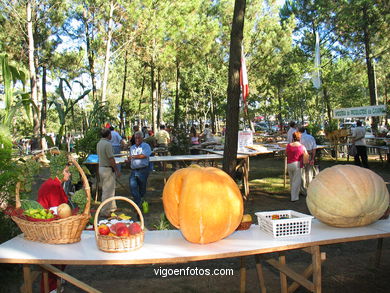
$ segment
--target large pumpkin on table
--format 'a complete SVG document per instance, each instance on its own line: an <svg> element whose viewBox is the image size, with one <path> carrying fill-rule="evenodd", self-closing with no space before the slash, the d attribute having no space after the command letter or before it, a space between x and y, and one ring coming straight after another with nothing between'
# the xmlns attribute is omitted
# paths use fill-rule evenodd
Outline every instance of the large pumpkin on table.
<svg viewBox="0 0 390 293"><path fill-rule="evenodd" d="M320 172L310 184L308 188L307 204L312 215L328 225L339 227L354 227L367 225L373 223L381 217L389 206L389 194L384 180L378 175L371 170L352 165L336 165Z"/></svg>
<svg viewBox="0 0 390 293"><path fill-rule="evenodd" d="M223 171L219 169L211 167L189 167L177 171L172 174L166 184L163 191L163 202L165 213L170 223L180 230L185 238L190 242L204 244L214 242L224 238L233 233L240 223L243 215L243 200L239 188L232 178Z"/></svg>

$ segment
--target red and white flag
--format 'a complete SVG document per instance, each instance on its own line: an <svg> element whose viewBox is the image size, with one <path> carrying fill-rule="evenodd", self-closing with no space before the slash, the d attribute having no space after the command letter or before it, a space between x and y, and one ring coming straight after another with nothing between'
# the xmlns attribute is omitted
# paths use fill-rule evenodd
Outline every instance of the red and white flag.
<svg viewBox="0 0 390 293"><path fill-rule="evenodd" d="M246 104L246 99L249 94L249 87L247 73L246 65L245 60L244 51L242 47L241 55L241 59L240 78L240 83L242 96L245 106Z"/></svg>

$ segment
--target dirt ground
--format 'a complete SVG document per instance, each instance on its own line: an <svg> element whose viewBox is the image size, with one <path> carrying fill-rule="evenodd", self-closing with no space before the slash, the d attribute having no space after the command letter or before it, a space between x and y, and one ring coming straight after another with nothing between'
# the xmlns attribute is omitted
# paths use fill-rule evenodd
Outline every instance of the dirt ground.
<svg viewBox="0 0 390 293"><path fill-rule="evenodd" d="M239 292L240 273L240 258L223 259L170 265L111 266L67 266L66 272L97 289L103 292L170 292ZM384 239L381 262L379 267L374 266L374 259L377 244L376 240L363 241L322 246L321 250L326 252L326 260L322 266L322 286L323 292L364 293L383 292L390 292L390 239ZM253 215L258 211L290 209L309 214L304 196L297 202L290 202L288 192L275 194L263 192L262 188L256 184L259 174L258 170L270 168L282 177L283 163L282 158L251 158L251 169L250 176L251 186L250 199L245 202L245 212ZM153 230L158 223L163 209L161 199L163 184L162 172L153 172L150 176L148 186L147 199L150 205L150 212L144 215L147 228ZM233 269L233 276L186 276L160 277L155 274L156 269L188 268L193 269ZM246 292L260 292L255 267L254 257L245 257L247 272ZM303 271L310 261L310 255L300 251L286 252L287 263L298 270ZM279 274L271 267L263 262L264 274L266 281L267 292L280 292ZM123 175L117 190L117 195L129 196L128 181L129 169L123 169ZM388 183L390 180L390 170L389 165L376 162L372 164L376 170ZM83 291L67 283L64 292L74 293ZM15 284L3 287L0 291L5 292L17 292ZM333 164L333 162L321 162L321 169ZM278 256L275 253L264 255L264 259ZM300 288L295 292L309 292L304 288ZM37 283L33 291L39 292Z"/></svg>

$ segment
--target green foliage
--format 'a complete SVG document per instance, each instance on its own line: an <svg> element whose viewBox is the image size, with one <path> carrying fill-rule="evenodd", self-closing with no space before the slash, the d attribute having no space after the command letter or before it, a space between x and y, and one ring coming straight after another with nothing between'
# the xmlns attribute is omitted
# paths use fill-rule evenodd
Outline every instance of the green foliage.
<svg viewBox="0 0 390 293"><path fill-rule="evenodd" d="M19 182L21 187L20 194L21 198L27 197L31 191L31 187L34 176L39 172L39 164L34 160L13 159L11 156L12 146L10 134L4 126L0 126L0 205L14 205L15 197L15 191L16 183ZM2 213L0 213L0 243L9 239L15 236L19 233L19 230L10 218Z"/></svg>
<svg viewBox="0 0 390 293"><path fill-rule="evenodd" d="M60 123L60 126L58 132L58 142L59 144L64 134L64 128L66 124L68 117L72 112L76 104L87 96L91 90L90 89L82 91L84 92L75 99L72 98L72 88L69 82L65 78L60 78L59 85L57 89L57 96L51 100L50 105L54 105L57 112ZM84 89L84 86L77 80L73 82L79 84Z"/></svg>
<svg viewBox="0 0 390 293"><path fill-rule="evenodd" d="M317 124L311 124L306 127L306 128L311 135L315 138L317 144L323 144L324 142L324 136L322 135L320 135L321 127L321 125Z"/></svg>
<svg viewBox="0 0 390 293"><path fill-rule="evenodd" d="M160 215L160 219L157 225L152 226L157 230L166 230L170 229L170 225L171 226L167 218L166 217L165 213L161 213Z"/></svg>
<svg viewBox="0 0 390 293"><path fill-rule="evenodd" d="M63 171L66 166L68 163L68 155L64 152L62 152L58 155L51 155L50 159L49 157L50 163L50 175L53 179L57 177L60 180L64 179L63 178Z"/></svg>
<svg viewBox="0 0 390 293"><path fill-rule="evenodd" d="M23 210L34 209L43 209L43 207L37 201L28 199L24 199L22 200L21 201L21 207Z"/></svg>
<svg viewBox="0 0 390 293"><path fill-rule="evenodd" d="M69 168L69 170L71 174L71 181L73 185L77 184L80 180L81 176L76 166L72 165Z"/></svg>
<svg viewBox="0 0 390 293"><path fill-rule="evenodd" d="M96 152L96 147L101 137L101 128L99 127L95 127L88 129L84 137L76 141L76 146L75 144L76 152L79 154L84 154L84 155L97 153Z"/></svg>
<svg viewBox="0 0 390 293"><path fill-rule="evenodd" d="M179 128L179 129L173 131L171 135L172 135L172 142L170 146L169 145L169 150L172 155L187 154L189 149L190 144L189 143L189 139L187 131L183 128Z"/></svg>
<svg viewBox="0 0 390 293"><path fill-rule="evenodd" d="M77 190L71 197L72 202L76 204L77 205L79 209L79 213L82 213L84 210L87 202L87 198L86 193L84 189L79 189L81 190Z"/></svg>
<svg viewBox="0 0 390 293"><path fill-rule="evenodd" d="M325 126L325 132L330 133L338 129L338 120L334 119L333 119L326 125Z"/></svg>

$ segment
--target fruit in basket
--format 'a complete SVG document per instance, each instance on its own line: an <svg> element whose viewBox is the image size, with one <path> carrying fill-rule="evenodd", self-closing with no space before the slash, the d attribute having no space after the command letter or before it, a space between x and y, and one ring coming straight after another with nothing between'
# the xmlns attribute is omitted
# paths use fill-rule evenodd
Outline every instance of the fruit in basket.
<svg viewBox="0 0 390 293"><path fill-rule="evenodd" d="M133 235L138 234L138 233L142 232L142 228L141 227L138 223L134 222L135 223L130 224L129 229L130 234Z"/></svg>
<svg viewBox="0 0 390 293"><path fill-rule="evenodd" d="M113 223L110 227L110 230L115 233L117 233L117 230L121 227L127 227L125 223L119 222L114 224Z"/></svg>
<svg viewBox="0 0 390 293"><path fill-rule="evenodd" d="M163 191L163 202L165 214L172 225L181 230L184 237L189 241L195 243L204 244L214 242L224 238L234 232L240 223L243 216L243 200L239 188L233 179L223 171L219 169L211 167L198 167L196 168L187 168L181 169L172 174L166 184Z"/></svg>
<svg viewBox="0 0 390 293"><path fill-rule="evenodd" d="M126 227L128 226L119 226L121 227L117 228L116 233L117 236L126 237L126 236L130 236L130 233L128 228Z"/></svg>
<svg viewBox="0 0 390 293"><path fill-rule="evenodd" d="M72 211L69 205L65 203L63 203L57 207L57 213L58 215L61 219L66 218L72 215Z"/></svg>
<svg viewBox="0 0 390 293"><path fill-rule="evenodd" d="M103 224L102 224L98 226L98 231L100 235L108 235L110 233L110 229L107 225Z"/></svg>
<svg viewBox="0 0 390 293"><path fill-rule="evenodd" d="M379 219L385 212L389 205L389 193L383 179L371 170L352 165L337 165L322 171L313 179L308 188L307 204L312 215L328 225L339 227L354 227L368 225Z"/></svg>
<svg viewBox="0 0 390 293"><path fill-rule="evenodd" d="M36 219L50 219L54 218L54 216L50 210L44 209L31 209L31 208L24 211L24 215Z"/></svg>

